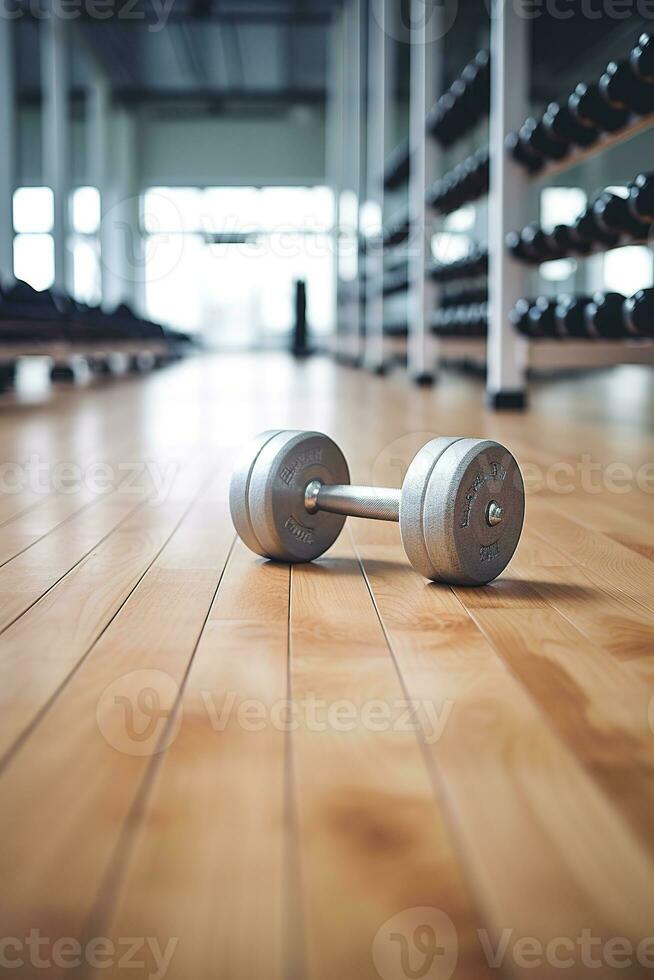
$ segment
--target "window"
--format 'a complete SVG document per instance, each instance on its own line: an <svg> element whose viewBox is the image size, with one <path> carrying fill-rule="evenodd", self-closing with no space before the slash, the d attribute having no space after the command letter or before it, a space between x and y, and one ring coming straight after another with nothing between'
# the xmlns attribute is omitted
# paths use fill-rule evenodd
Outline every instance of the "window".
<svg viewBox="0 0 654 980"><path fill-rule="evenodd" d="M100 193L98 188L87 186L76 188L72 196L72 227L74 232L85 235L94 235L99 233L101 217L101 208Z"/></svg>
<svg viewBox="0 0 654 980"><path fill-rule="evenodd" d="M54 223L54 200L52 190L48 187L23 187L16 190L13 197L13 215L14 229L16 233L51 233Z"/></svg>
<svg viewBox="0 0 654 980"><path fill-rule="evenodd" d="M17 234L14 239L14 273L15 277L29 283L34 289L41 290L49 288L54 280L54 242L51 235L43 234Z"/></svg>
<svg viewBox="0 0 654 980"><path fill-rule="evenodd" d="M13 199L14 249L14 275L40 290L51 287L54 277L54 242L51 234L54 221L54 203L52 190L47 187L21 187L14 192Z"/></svg>
<svg viewBox="0 0 654 980"><path fill-rule="evenodd" d="M333 245L335 206L333 191L325 187L151 188L142 196L142 224L146 237L146 304L150 317L190 331L203 333L210 344L238 347L281 342L294 322L294 281L304 279L307 284L307 317L314 336L329 330L334 318Z"/></svg>
<svg viewBox="0 0 654 980"><path fill-rule="evenodd" d="M585 209L587 201L586 194L582 189L574 187L549 187L542 190L540 199L541 225L545 230L550 231L558 224L572 224Z"/></svg>
<svg viewBox="0 0 654 980"><path fill-rule="evenodd" d="M98 188L87 186L76 188L71 197L70 220L72 231L69 242L72 253L73 267L73 294L77 300L91 304L100 303L102 296L100 243L99 236L101 220L101 197Z"/></svg>
<svg viewBox="0 0 654 980"><path fill-rule="evenodd" d="M628 296L642 288L651 288L653 284L653 263L652 254L649 248L645 246L626 246L607 252L604 258L604 278L606 290L621 293Z"/></svg>

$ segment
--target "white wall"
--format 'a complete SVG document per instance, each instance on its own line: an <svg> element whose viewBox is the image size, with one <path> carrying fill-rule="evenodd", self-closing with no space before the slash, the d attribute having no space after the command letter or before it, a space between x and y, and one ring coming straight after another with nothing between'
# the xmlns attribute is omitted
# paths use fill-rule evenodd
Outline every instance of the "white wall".
<svg viewBox="0 0 654 980"><path fill-rule="evenodd" d="M309 184L326 182L324 110L317 107L303 107L254 116L210 115L178 106L171 110L140 110L137 121L137 170L140 187L159 186L254 184ZM21 109L19 116L20 141L18 175L18 184L40 184L42 180L40 114L36 107ZM76 119L73 125L73 179L75 183L88 183L83 119Z"/></svg>

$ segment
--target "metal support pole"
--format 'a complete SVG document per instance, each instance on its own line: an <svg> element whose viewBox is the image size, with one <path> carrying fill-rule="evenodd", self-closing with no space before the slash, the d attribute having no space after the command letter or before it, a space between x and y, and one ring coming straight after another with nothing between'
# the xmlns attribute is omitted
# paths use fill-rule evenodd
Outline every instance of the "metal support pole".
<svg viewBox="0 0 654 980"><path fill-rule="evenodd" d="M491 11L491 74L489 248L489 289L490 311L487 352L487 403L494 408L523 408L526 402L525 392L527 356L526 341L518 335L509 322L508 315L517 300L525 295L528 280L525 266L513 259L506 251L504 241L508 232L525 224L528 181L525 171L504 153L504 140L507 132L518 128L528 113L529 72L528 67L528 31L530 22L517 1L494 0Z"/></svg>
<svg viewBox="0 0 654 980"><path fill-rule="evenodd" d="M71 160L70 141L70 118L68 101L69 87L69 22L51 11L51 15L41 23L43 113L42 117L43 133L43 171L46 183L52 188L54 199L54 284L60 289L70 289L72 285L72 264L67 242L69 221L70 167Z"/></svg>
<svg viewBox="0 0 654 980"><path fill-rule="evenodd" d="M97 67L88 95L87 136L87 162L88 178L91 185L97 188L100 194L101 210L104 214L108 195L108 160L110 140L109 136L110 116L110 95L108 83L103 73ZM106 267L102 260L109 246L107 242L107 225L101 220L100 231L101 280L101 293L104 301L107 285L106 280L107 276Z"/></svg>
<svg viewBox="0 0 654 980"><path fill-rule="evenodd" d="M0 275L4 280L13 277L13 194L15 189L17 148L18 141L17 130L15 62L14 57L15 32L13 21L6 16L0 18L0 142L2 149L0 156Z"/></svg>
<svg viewBox="0 0 654 980"><path fill-rule="evenodd" d="M335 354L340 355L342 298L340 293L339 260L340 199L343 183L343 134L342 127L343 105L343 11L338 11L331 22L329 36L329 54L328 91L326 117L326 168L327 178L334 194L334 225L332 238L333 258L332 270L333 274L335 313L333 328L333 350Z"/></svg>
<svg viewBox="0 0 654 980"><path fill-rule="evenodd" d="M367 169L367 199L379 212L381 227L383 222L384 194L383 175L386 147L386 111L388 78L386 70L387 50L386 23L388 0L381 3L369 3L368 32ZM366 338L365 363L368 368L379 373L385 370L386 364L383 314L383 250L380 238L384 228L380 227L379 241L373 238L367 258L366 298Z"/></svg>
<svg viewBox="0 0 654 980"><path fill-rule="evenodd" d="M346 308L347 330L346 355L349 361L358 364L361 354L360 307L358 293L358 249L359 227L358 220L360 201L361 131L361 0L349 0L344 9L344 89L345 101L343 117L343 185L351 196L351 206L348 210L347 221L343 243L348 250L348 262L349 280L346 287Z"/></svg>
<svg viewBox="0 0 654 980"><path fill-rule="evenodd" d="M437 285L424 274L431 252L431 223L429 211L426 205L426 188L436 177L440 163L437 142L426 133L426 118L428 109L436 97L440 72L441 47L440 30L442 15L439 7L430 8L421 0L411 0L410 117L410 150L409 211L410 229L409 252L409 317L408 362L410 374L417 383L426 384L432 383L437 354L437 340L431 335L430 322L437 298Z"/></svg>
<svg viewBox="0 0 654 980"><path fill-rule="evenodd" d="M112 119L112 147L113 151L111 171L112 179L108 185L107 204L103 211L103 273L104 301L110 307L122 301L130 302L137 313L143 310L145 277L144 252L140 226L137 139L136 119L131 112L123 108L116 112Z"/></svg>

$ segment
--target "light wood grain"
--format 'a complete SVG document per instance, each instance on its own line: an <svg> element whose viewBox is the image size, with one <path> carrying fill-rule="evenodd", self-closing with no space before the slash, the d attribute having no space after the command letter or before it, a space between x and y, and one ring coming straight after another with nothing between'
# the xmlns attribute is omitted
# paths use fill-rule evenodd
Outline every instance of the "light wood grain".
<svg viewBox="0 0 654 980"><path fill-rule="evenodd" d="M0 454L22 462L34 451L48 464L131 461L176 467L179 477L161 505L117 491L99 499L53 493L0 493L0 806L1 935L27 936L31 928L55 939L145 936L173 954L165 975L173 980L334 980L401 980L421 965L420 926L438 909L436 976L445 975L447 951L459 951L453 979L554 980L562 969L518 962L516 941L572 941L576 957L568 973L576 978L618 975L605 963L592 969L578 959L584 929L609 942L623 937L633 943L654 933L654 733L652 494L636 487L617 494L603 481L591 493L579 477L585 459L605 469L620 461L636 471L654 458L652 386L634 384L621 399L609 373L533 387L529 413L488 413L476 381L445 374L430 392L409 385L400 371L382 380L315 357L298 366L283 355L200 357L140 380L53 393L51 402L0 400ZM262 561L234 541L225 498L235 451L257 430L282 427L326 430L342 444L357 482L399 484L414 451L433 434L496 438L512 448L528 476L527 524L515 558L500 580L483 589L451 589L427 584L407 565L396 525L353 521L330 554L310 566L290 568ZM20 980L70 976L71 969L25 963ZM81 980L126 976L120 964L97 970L87 963L72 972ZM489 968L483 943L509 942L501 969ZM154 954L146 945L132 977L152 979ZM574 474L571 491L563 494L551 478L558 463ZM288 697L301 707L297 726L283 726ZM639 979L651 973L633 958L619 975ZM342 712L324 728L320 710ZM391 707L379 731L378 705Z"/></svg>
<svg viewBox="0 0 654 980"><path fill-rule="evenodd" d="M111 869L111 862L149 768L154 765L173 717L178 695L218 584L232 538L225 519L225 503L199 502L184 519L184 504L176 517L179 524L169 547L155 560L122 607L121 614L107 625L100 637L84 634L84 644L93 644L87 656L4 771L0 863L2 878L16 878L16 888L2 893L0 915L9 936L25 936L33 927L46 936L86 936L87 919ZM125 586L106 563L103 584L115 602L125 599ZM149 546L160 549L172 532L171 515L159 511L160 539ZM47 806L33 806L35 787ZM209 528L209 513L224 516ZM45 975L58 977L61 971L54 968Z"/></svg>

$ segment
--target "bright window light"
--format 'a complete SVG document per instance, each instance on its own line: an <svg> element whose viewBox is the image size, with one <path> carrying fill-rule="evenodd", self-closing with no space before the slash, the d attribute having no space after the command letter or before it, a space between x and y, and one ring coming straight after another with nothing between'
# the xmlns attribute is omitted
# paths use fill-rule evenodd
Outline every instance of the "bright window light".
<svg viewBox="0 0 654 980"><path fill-rule="evenodd" d="M541 224L545 230L551 230L558 224L572 224L585 209L587 201L586 193L581 188L549 187L542 190L540 202Z"/></svg>
<svg viewBox="0 0 654 980"><path fill-rule="evenodd" d="M73 192L72 201L72 225L75 232L88 235L96 234L99 230L101 218L101 206L99 190L94 187L87 186L78 188Z"/></svg>
<svg viewBox="0 0 654 980"><path fill-rule="evenodd" d="M307 231L322 232L328 231L334 225L334 196L328 187L271 187L261 189L258 193L259 228L270 231L277 231L289 227L306 229ZM352 207L352 225L356 227L356 195L351 195L355 198Z"/></svg>
<svg viewBox="0 0 654 980"><path fill-rule="evenodd" d="M262 226L260 210L260 192L255 187L237 187L235 188L208 188L203 192L201 201L202 215L199 227L207 231L222 232L233 230L244 231L256 230Z"/></svg>
<svg viewBox="0 0 654 980"><path fill-rule="evenodd" d="M83 302L91 304L99 303L101 299L101 275L99 249L97 241L91 241L86 238L77 238L73 244L73 281L75 298Z"/></svg>
<svg viewBox="0 0 654 980"><path fill-rule="evenodd" d="M16 278L26 281L37 290L42 290L50 287L54 280L54 242L52 236L44 234L18 234L14 240L14 274Z"/></svg>
<svg viewBox="0 0 654 980"><path fill-rule="evenodd" d="M333 228L335 211L334 195L330 188L323 186L311 187L278 187L256 188L252 187L182 188L157 187L149 189L144 195L142 209L142 220L145 231L150 234L203 233L208 235L214 233L260 231L277 232L286 229L302 229L319 234Z"/></svg>
<svg viewBox="0 0 654 980"><path fill-rule="evenodd" d="M146 233L153 234L192 232L203 228L202 219L202 190L194 188L178 188L156 187L148 190L144 195L142 201L142 223Z"/></svg>
<svg viewBox="0 0 654 980"><path fill-rule="evenodd" d="M652 254L649 248L645 246L627 246L607 252L604 258L604 278L606 290L630 295L640 289L653 287L653 261Z"/></svg>
<svg viewBox="0 0 654 980"><path fill-rule="evenodd" d="M149 235L146 244L146 299L148 314L155 319L194 332L201 332L207 343L217 347L243 347L283 342L294 321L294 284L299 278L307 282L307 317L314 336L327 333L334 321L333 241L332 230L334 195L328 188L210 188L204 193L213 225L231 215L255 221L260 234L248 243L208 244L203 233ZM323 232L307 221L313 214L325 228ZM181 214L181 227L190 225L189 214ZM275 226L279 220L282 228L265 229L264 225ZM148 191L144 213L152 199ZM181 200L178 196L173 205L179 210ZM166 218L163 207L157 217ZM166 197L161 188L154 193ZM190 217L197 219L197 210ZM224 231L220 224L215 231Z"/></svg>
<svg viewBox="0 0 654 980"><path fill-rule="evenodd" d="M48 187L20 187L13 194L13 220L16 233L47 233L53 230L54 218L54 202L52 190Z"/></svg>
<svg viewBox="0 0 654 980"><path fill-rule="evenodd" d="M452 262L462 258L469 253L472 246L472 241L468 236L460 234L453 234L445 232L440 232L433 235L431 240L432 254L435 259L440 262Z"/></svg>
<svg viewBox="0 0 654 980"><path fill-rule="evenodd" d="M447 216L444 222L444 226L448 231L459 232L464 232L471 231L474 226L476 213L474 205L466 205Z"/></svg>
<svg viewBox="0 0 654 980"><path fill-rule="evenodd" d="M357 227L358 209L358 204L357 195L352 191L346 190L341 193L339 201L339 223L341 228L350 232L355 232Z"/></svg>
<svg viewBox="0 0 654 980"><path fill-rule="evenodd" d="M576 261L569 259L561 259L543 263L540 267L540 274L543 279L554 282L562 282L573 276L577 267Z"/></svg>
<svg viewBox="0 0 654 980"><path fill-rule="evenodd" d="M361 206L359 216L359 223L362 234L367 238L375 237L381 233L382 229L382 213L380 205L374 201L365 201Z"/></svg>

